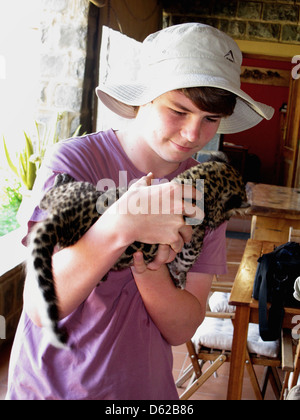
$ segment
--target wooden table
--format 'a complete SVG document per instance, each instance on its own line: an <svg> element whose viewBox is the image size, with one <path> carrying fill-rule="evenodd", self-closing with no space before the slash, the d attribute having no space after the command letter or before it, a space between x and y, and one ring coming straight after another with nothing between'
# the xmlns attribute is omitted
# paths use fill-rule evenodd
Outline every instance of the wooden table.
<svg viewBox="0 0 300 420"><path fill-rule="evenodd" d="M230 370L227 398L231 400L237 400L241 399L246 355L248 328L250 322L255 323L259 323L258 306L258 302L252 298L253 287L257 266L257 260L262 254L271 252L279 243L270 242L249 239L247 243L239 269L234 282L229 301L230 305L235 305L236 309L234 325L234 333L232 346ZM283 328L292 330L295 326L293 322L293 317L300 314L300 309L290 308L285 308L285 313L283 323Z"/></svg>
<svg viewBox="0 0 300 420"><path fill-rule="evenodd" d="M263 184L247 183L247 189L248 199L251 206L247 214L252 215L251 238L253 239L273 241L284 243L288 241L289 226L300 229L300 189Z"/></svg>

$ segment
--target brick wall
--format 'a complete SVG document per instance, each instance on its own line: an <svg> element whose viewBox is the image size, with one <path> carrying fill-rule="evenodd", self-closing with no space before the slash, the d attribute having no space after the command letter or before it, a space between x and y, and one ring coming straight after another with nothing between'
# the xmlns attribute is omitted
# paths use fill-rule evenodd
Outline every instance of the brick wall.
<svg viewBox="0 0 300 420"><path fill-rule="evenodd" d="M180 0L163 0L165 25L169 25L193 21L196 21L209 24L218 28L234 38L243 40L266 41L285 43L300 44L300 0L288 1L290 0L262 0L258 1L240 0L186 0L183 2Z"/></svg>

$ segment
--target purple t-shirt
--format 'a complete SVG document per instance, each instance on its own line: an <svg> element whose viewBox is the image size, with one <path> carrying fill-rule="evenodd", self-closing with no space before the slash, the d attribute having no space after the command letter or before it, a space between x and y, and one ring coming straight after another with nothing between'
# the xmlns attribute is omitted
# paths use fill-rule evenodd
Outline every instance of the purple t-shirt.
<svg viewBox="0 0 300 420"><path fill-rule="evenodd" d="M42 328L35 326L23 310L14 342L10 361L7 399L14 400L47 400L176 400L178 396L172 373L172 354L171 347L162 336L150 317L146 310L130 269L126 269L119 272L110 272L107 281L99 284L76 310L59 323L67 329L72 347L71 351L57 349L49 344ZM128 183L133 179L138 179L145 175L135 168L124 152L114 132L110 130L64 141L58 144L54 154L44 161L44 168L37 183L41 188L42 193L51 187L56 173L67 172L77 180L86 180L96 185L99 180L106 178L112 179L118 186L120 173L122 170L122 184L126 173ZM216 230L206 234L203 251L191 271L215 274L224 274L226 269L225 233L226 223ZM165 177L171 179L196 163L192 158L180 165L177 171ZM41 220L46 216L37 206L28 224L29 230L34 222Z"/></svg>

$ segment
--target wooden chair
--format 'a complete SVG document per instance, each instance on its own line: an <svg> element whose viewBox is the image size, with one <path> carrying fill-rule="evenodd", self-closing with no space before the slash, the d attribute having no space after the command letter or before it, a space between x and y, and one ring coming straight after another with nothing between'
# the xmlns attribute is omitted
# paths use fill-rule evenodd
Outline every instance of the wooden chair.
<svg viewBox="0 0 300 420"><path fill-rule="evenodd" d="M181 387L192 375L192 378L188 386L179 398L185 400L191 397L194 393L211 376L226 362L231 362L231 349L233 329L232 324L235 316L234 312L227 312L235 309L228 307L228 301L229 293L225 298L224 287L223 285L222 298L226 300L219 305L213 304L215 310L206 312L206 317L203 323L198 329L192 340L186 344L191 362L191 365L186 368L176 383L177 387ZM249 323L248 346L246 357L246 366L256 398L262 400L265 394L268 382L270 382L277 399L280 399L281 383L277 370L281 365L287 370L292 370L291 359L291 341L288 336L283 338L283 351L280 351L280 346L278 342L272 342L271 346L262 341L259 336L258 325ZM259 384L254 367L254 365L262 365L266 367L262 388ZM225 329L225 340L220 343L222 334L223 326ZM204 372L203 368L207 361L211 364ZM224 305L226 312L218 311ZM286 359L282 364L281 353ZM213 297L219 293L214 293L210 299L210 305ZM213 288L217 289L216 283Z"/></svg>

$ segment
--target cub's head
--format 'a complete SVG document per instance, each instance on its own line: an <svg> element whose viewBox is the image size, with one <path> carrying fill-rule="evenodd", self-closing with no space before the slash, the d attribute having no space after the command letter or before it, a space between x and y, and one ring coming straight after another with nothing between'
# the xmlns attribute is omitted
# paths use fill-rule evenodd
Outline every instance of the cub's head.
<svg viewBox="0 0 300 420"><path fill-rule="evenodd" d="M235 214L244 214L249 206L245 186L241 176L237 170L224 161L216 160L218 161L208 161L191 168L187 171L179 176L180 180L188 178L193 180L194 186L196 186L196 180L200 179L204 180L204 189L203 193L204 199L204 212L205 214L204 223L208 226L214 229L225 221L230 219ZM198 187L199 190L199 182Z"/></svg>
<svg viewBox="0 0 300 420"><path fill-rule="evenodd" d="M207 221L208 226L214 228L230 218L236 214L244 214L249 205L247 201L247 196L245 186L241 176L237 170L225 162L212 161L202 164L202 169L203 173L201 177L205 178L204 191L204 204L205 218Z"/></svg>

